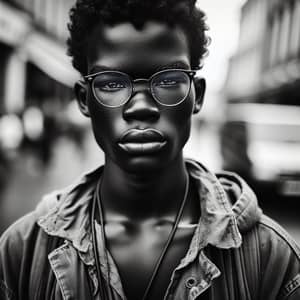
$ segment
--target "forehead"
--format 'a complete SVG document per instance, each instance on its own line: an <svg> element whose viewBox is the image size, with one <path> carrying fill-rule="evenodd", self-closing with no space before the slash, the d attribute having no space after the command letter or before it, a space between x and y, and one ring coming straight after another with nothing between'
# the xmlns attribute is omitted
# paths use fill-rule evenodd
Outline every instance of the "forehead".
<svg viewBox="0 0 300 300"><path fill-rule="evenodd" d="M103 67L109 69L116 69L136 73L140 70L142 72L153 71L157 68L177 62L180 62L188 68L190 64L189 49L186 35L182 29L177 26L171 27L166 24L158 22L147 22L142 29L137 29L130 23L123 23L112 26L105 25L97 26L90 36L88 44L88 64L89 70L96 67Z"/></svg>

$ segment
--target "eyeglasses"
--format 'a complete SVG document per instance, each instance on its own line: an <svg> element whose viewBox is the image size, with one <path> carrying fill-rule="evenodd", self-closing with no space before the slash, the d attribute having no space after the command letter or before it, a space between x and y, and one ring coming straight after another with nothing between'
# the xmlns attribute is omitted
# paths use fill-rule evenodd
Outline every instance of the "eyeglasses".
<svg viewBox="0 0 300 300"><path fill-rule="evenodd" d="M144 82L148 84L148 89L155 101L164 106L175 106L180 104L186 99L190 92L192 81L197 71L178 69L169 69L167 70L160 71L154 74L148 79L132 79L128 74L117 71L104 71L84 76L84 78L90 85L94 96L101 105L113 108L122 106L129 101L132 96L136 91L136 84Z"/></svg>

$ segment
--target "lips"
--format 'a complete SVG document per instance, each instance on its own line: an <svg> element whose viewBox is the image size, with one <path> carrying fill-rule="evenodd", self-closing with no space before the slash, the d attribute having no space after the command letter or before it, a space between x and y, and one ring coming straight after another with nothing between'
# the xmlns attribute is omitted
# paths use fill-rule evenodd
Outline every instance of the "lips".
<svg viewBox="0 0 300 300"><path fill-rule="evenodd" d="M163 134L159 131L151 128L145 129L131 129L125 132L122 136L118 144L124 151L130 154L139 154L143 155L155 153L161 150L165 146L167 142Z"/></svg>

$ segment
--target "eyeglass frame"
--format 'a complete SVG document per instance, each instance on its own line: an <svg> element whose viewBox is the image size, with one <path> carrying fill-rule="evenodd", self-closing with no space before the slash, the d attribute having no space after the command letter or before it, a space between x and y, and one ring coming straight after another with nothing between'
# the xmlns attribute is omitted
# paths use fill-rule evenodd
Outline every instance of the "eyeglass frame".
<svg viewBox="0 0 300 300"><path fill-rule="evenodd" d="M97 102L106 107L111 108L117 108L122 106L129 102L135 92L135 83L137 83L141 81L146 81L148 85L147 89L150 93L153 99L158 103L163 106L170 107L178 106L180 104L185 101L189 94L191 89L192 83L197 71L196 70L176 69L166 69L153 73L148 79L144 78L140 78L134 79L128 74L124 72L112 70L107 70L94 73L83 76L83 79L89 84L92 91L93 95L97 101ZM188 75L190 82L188 91L186 95L182 100L175 104L165 104L161 102L157 99L152 91L151 86L151 82L155 76L156 76L161 73L167 72L168 71L180 71ZM95 93L93 84L94 80L99 74L109 73L111 72L118 73L126 76L131 84L131 92L127 99L121 104L116 106L113 106L105 104L100 101Z"/></svg>

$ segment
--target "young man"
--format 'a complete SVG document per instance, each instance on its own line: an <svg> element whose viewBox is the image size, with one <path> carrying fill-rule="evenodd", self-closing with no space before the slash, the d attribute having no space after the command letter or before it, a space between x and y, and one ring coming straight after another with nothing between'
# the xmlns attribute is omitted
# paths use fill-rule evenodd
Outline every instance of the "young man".
<svg viewBox="0 0 300 300"><path fill-rule="evenodd" d="M90 118L96 141L105 154L105 165L86 175L71 187L45 197L36 210L13 225L2 237L0 247L0 299L118 299L139 300L160 299L267 300L284 299L295 300L300 298L300 250L285 231L262 213L252 192L243 180L234 174L226 173L214 175L198 162L183 159L182 149L189 137L192 115L200 111L206 83L194 73L199 69L207 44L205 17L192 0L155 0L151 1L127 0L78 0L71 12L69 51L73 58L74 67L81 72L83 79L75 84L75 90L81 112Z"/></svg>

